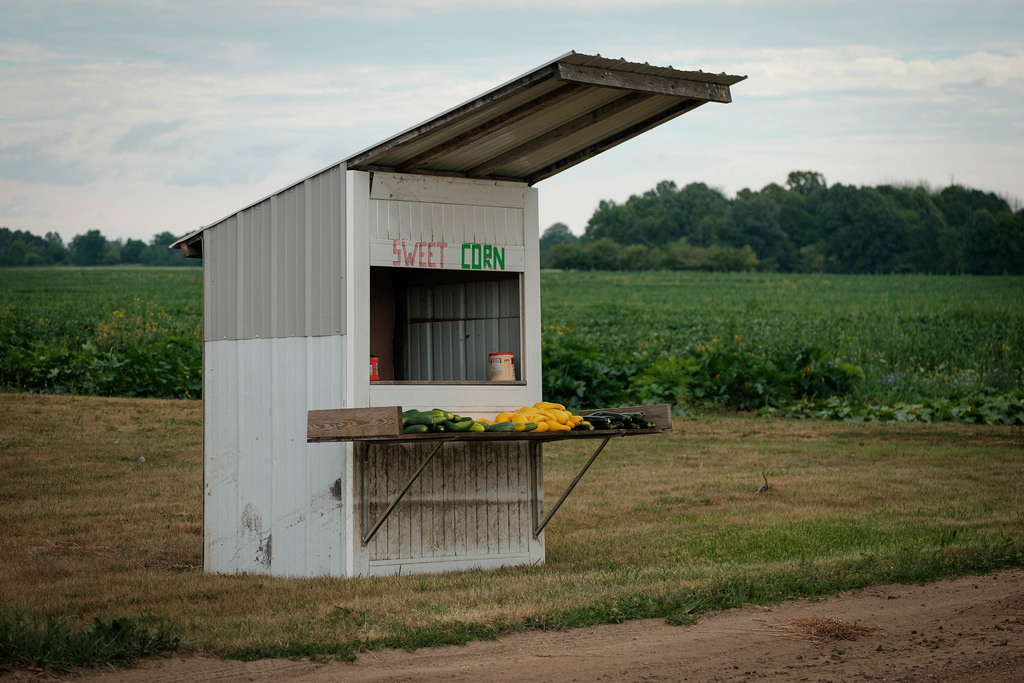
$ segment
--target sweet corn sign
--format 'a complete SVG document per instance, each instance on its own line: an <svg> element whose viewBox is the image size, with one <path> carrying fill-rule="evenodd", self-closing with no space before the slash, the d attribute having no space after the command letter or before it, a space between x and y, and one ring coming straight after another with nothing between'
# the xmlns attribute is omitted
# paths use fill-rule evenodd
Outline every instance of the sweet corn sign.
<svg viewBox="0 0 1024 683"><path fill-rule="evenodd" d="M465 243L453 243L437 241L392 240L371 240L371 265L423 269L443 269L477 271L500 271L525 272L525 247L518 246L469 242Z"/></svg>

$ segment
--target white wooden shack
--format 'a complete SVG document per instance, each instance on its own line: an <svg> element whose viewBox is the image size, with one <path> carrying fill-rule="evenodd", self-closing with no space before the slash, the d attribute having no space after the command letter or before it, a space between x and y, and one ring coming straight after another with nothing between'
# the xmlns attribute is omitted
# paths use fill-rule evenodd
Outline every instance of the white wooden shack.
<svg viewBox="0 0 1024 683"><path fill-rule="evenodd" d="M730 87L744 77L680 70L570 52L442 114L299 181L179 240L174 246L203 261L204 569L213 572L244 572L288 576L349 576L486 568L544 561L543 484L540 441L455 442L438 451L430 440L409 443L307 442L307 413L318 410L391 406L426 409L439 406L463 415L486 416L542 399L538 200L537 182L708 102L730 103ZM486 359L494 352L513 353L515 379L491 382ZM377 379L371 381L370 356L376 357Z"/></svg>

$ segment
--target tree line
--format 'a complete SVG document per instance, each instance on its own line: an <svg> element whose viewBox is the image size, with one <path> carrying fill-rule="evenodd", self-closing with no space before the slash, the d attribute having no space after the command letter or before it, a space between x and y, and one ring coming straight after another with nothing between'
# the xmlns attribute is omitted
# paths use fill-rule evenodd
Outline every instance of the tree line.
<svg viewBox="0 0 1024 683"><path fill-rule="evenodd" d="M681 187L668 180L622 203L602 200L579 238L563 222L550 226L540 239L541 267L582 270L635 270L658 269L734 271L751 270L790 272L971 274L1024 274L1024 210L1014 210L1006 200L992 193L953 185L936 192L922 186L891 186L859 187L827 183L822 173L795 170L789 174L784 187L772 182L760 191L742 190L732 199L700 182ZM97 230L90 230L65 245L57 232L42 237L0 226L0 266L72 265L81 266L129 264L199 266L201 260L184 258L181 252L168 247L178 238L166 231L148 241L107 239Z"/></svg>
<svg viewBox="0 0 1024 683"><path fill-rule="evenodd" d="M179 250L169 248L178 238L169 232L163 232L156 235L148 242L130 238L124 241L120 239L109 240L98 230L91 230L76 236L66 246L58 233L50 232L42 237L23 231L0 227L0 266L42 266L63 265L86 266L112 265L193 266L202 265L198 259L186 259Z"/></svg>
<svg viewBox="0 0 1024 683"><path fill-rule="evenodd" d="M624 203L602 200L579 238L560 222L548 227L541 239L541 264L545 268L611 270L675 269L728 271L757 270L788 272L972 274L1024 274L1024 212L993 193L952 185L936 192L922 186L895 186L857 187L839 184L828 186L822 173L795 170L789 174L784 187L772 182L760 191L742 190L730 201L720 191L698 182L680 188L667 179L641 195L633 195Z"/></svg>

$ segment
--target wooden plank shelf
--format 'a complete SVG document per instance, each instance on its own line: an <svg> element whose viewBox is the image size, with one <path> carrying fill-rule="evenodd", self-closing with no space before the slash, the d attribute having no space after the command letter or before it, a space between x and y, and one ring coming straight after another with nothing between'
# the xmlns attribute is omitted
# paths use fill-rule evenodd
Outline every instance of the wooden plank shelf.
<svg viewBox="0 0 1024 683"><path fill-rule="evenodd" d="M658 404L620 408L580 411L580 415L585 416L597 412L631 413L644 412L647 420L654 424L654 429L624 429L578 430L550 432L437 432L418 434L402 434L402 406L368 408L309 410L307 418L307 442L412 441L436 440L445 441L503 441L507 440L548 441L659 434L671 428L671 413L668 404Z"/></svg>

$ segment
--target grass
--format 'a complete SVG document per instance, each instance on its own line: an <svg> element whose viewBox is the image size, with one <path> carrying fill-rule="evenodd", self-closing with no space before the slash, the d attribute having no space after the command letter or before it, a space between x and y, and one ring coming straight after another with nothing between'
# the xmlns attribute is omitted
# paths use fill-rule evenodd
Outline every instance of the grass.
<svg viewBox="0 0 1024 683"><path fill-rule="evenodd" d="M273 656L351 658L370 648L414 648L489 638L518 630L578 627L650 616L686 624L709 610L825 594L891 581L924 581L1024 564L1024 432L1020 427L947 424L857 424L718 416L678 421L670 434L612 441L546 529L547 556L545 565L422 576L284 579L255 575L214 575L201 571L202 525L201 402L0 394L0 516L6 529L0 539L0 634L32 634L52 623L57 640L69 641L99 624L139 625L139 634L161 645L243 659ZM573 441L546 445L545 484L549 496L562 491L589 455L589 447ZM55 670L93 665L87 661L39 655L32 665ZM4 657L0 667L25 667L25 660Z"/></svg>
<svg viewBox="0 0 1024 683"><path fill-rule="evenodd" d="M96 619L84 628L74 628L63 618L14 613L0 617L0 672L5 665L40 671L73 671L79 668L134 664L139 658L149 655L158 655L179 648L180 638L176 629L160 620L140 619L136 616Z"/></svg>

